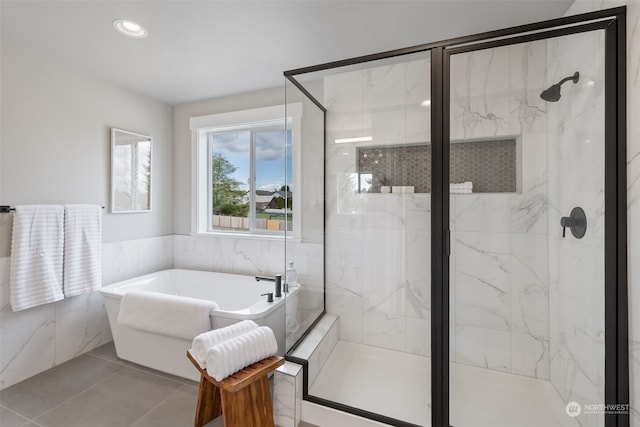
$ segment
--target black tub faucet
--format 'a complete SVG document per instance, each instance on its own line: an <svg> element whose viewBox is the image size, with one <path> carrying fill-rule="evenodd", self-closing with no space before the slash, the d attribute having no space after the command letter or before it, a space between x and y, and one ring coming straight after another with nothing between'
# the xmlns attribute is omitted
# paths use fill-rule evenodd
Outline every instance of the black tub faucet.
<svg viewBox="0 0 640 427"><path fill-rule="evenodd" d="M260 281L262 280L275 282L275 289L274 296L278 298L282 296L282 276L281 274L277 274L274 278L262 276L255 276L256 281Z"/></svg>

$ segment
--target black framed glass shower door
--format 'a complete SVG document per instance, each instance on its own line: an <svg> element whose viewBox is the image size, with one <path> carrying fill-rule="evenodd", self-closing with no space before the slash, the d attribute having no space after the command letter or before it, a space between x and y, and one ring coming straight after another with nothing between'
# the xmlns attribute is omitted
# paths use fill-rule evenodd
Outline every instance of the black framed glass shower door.
<svg viewBox="0 0 640 427"><path fill-rule="evenodd" d="M388 177L361 179L370 156L401 158L393 144L367 148L366 131L375 127L365 113L363 97L341 109L326 108L333 100L313 76L360 72L377 64L397 63L402 55L428 54L430 65L430 94L420 105L429 122L430 178L429 236L431 245L423 260L430 259L429 299L431 331L422 337L430 341L431 426L472 425L484 416L495 426L506 420L509 411L524 419L526 412L514 404L483 414L478 397L500 400L505 393L495 387L507 374L517 388L530 380L558 396L555 415L564 420L585 420L586 412L599 410L601 404L628 404L626 257L625 112L625 8L619 8L335 62L286 72L285 76L325 109L325 269L326 311L345 319L344 341L364 344L364 328L378 327L380 334L370 334L368 343L374 347L402 337L408 349L408 321L398 330L397 305L377 291L367 294L362 286L355 293L353 275L344 275L346 265L364 268L364 247L375 248L385 235L397 241L399 227L362 226L388 210L374 210L360 222L352 220L363 192L380 193L378 202L392 198L381 188L390 186ZM374 404L312 394L311 379L305 385L305 399L396 426L429 425L385 410L396 394L385 390L386 401ZM585 421L589 426L629 426L628 413L601 412ZM589 371L584 377L593 387L582 395L565 387L569 363L576 369ZM344 237L370 227L378 233L369 239ZM367 86L362 83L343 86L340 95ZM455 375L480 385L461 387ZM354 135L338 136L350 122ZM376 310L384 310L383 323L372 318ZM405 285L403 301L408 305L411 286ZM379 121L392 130L399 121ZM351 248L361 257L342 257ZM394 249L390 257L411 255ZM386 275L367 275L374 283ZM584 349L592 357L573 356ZM347 199L339 189L352 188ZM575 401L583 412L575 417ZM329 269L338 266L334 281ZM402 233L407 239L414 234L406 229ZM346 161L349 156L359 157L357 162Z"/></svg>

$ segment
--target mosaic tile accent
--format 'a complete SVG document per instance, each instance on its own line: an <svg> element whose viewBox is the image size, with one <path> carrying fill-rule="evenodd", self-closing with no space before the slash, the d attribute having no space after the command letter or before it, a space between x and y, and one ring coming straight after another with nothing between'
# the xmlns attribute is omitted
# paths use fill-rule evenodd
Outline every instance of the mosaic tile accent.
<svg viewBox="0 0 640 427"><path fill-rule="evenodd" d="M468 181L473 182L473 193L516 192L516 144L514 139L504 140L458 142L451 144L450 182L457 183ZM381 181L386 177L390 185L399 186L414 186L416 193L429 193L431 189L431 146L427 144L386 147L358 147L358 173L362 175L371 175L371 192L380 192Z"/></svg>
<svg viewBox="0 0 640 427"><path fill-rule="evenodd" d="M390 181L389 185L414 185L416 193L429 193L431 186L431 145L421 145L386 147L375 148L371 147L363 147L358 149L358 174L372 174L372 192L380 192L381 181L385 177Z"/></svg>

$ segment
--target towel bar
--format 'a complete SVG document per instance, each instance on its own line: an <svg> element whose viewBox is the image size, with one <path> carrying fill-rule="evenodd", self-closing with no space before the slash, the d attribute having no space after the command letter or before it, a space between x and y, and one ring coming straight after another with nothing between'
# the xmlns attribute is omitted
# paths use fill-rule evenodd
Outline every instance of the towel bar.
<svg viewBox="0 0 640 427"><path fill-rule="evenodd" d="M0 213L9 213L15 211L15 208L10 206L11 205L0 205ZM104 209L104 206L101 205L101 208Z"/></svg>
<svg viewBox="0 0 640 427"><path fill-rule="evenodd" d="M194 426L201 427L218 416L222 414L225 427L275 427L273 409L267 374L284 364L284 358L279 356L273 356L255 363L239 371L220 382L209 376L206 370L201 367L191 354L187 351L188 358L201 374Z"/></svg>

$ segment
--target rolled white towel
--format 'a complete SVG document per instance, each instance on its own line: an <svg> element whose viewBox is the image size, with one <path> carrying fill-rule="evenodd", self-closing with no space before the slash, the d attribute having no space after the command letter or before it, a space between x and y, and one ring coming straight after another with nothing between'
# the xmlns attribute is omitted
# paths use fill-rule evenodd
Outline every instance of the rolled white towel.
<svg viewBox="0 0 640 427"><path fill-rule="evenodd" d="M473 184L470 180L462 183L450 183L450 193L457 194L469 194L473 192Z"/></svg>
<svg viewBox="0 0 640 427"><path fill-rule="evenodd" d="M239 336L258 328L257 324L251 320L244 320L223 328L216 329L200 334L193 339L191 353L199 364L203 367L206 365L206 361L207 351L211 348L225 341Z"/></svg>
<svg viewBox="0 0 640 427"><path fill-rule="evenodd" d="M450 183L450 188L454 189L472 189L473 187L473 183L470 181L465 181L467 182L459 183Z"/></svg>
<svg viewBox="0 0 640 427"><path fill-rule="evenodd" d="M263 326L232 339L223 342L209 349L206 358L206 367L208 374L216 380L221 381L236 372L265 358L275 355L277 352L277 343L273 331L269 328Z"/></svg>

